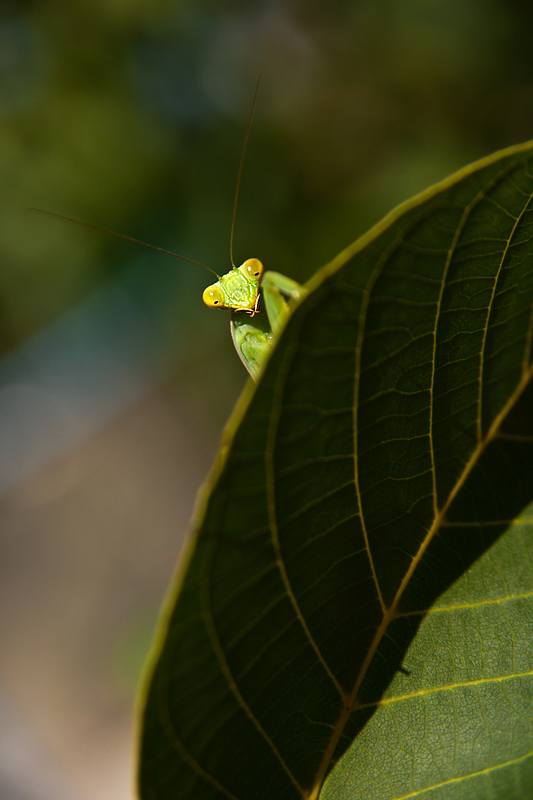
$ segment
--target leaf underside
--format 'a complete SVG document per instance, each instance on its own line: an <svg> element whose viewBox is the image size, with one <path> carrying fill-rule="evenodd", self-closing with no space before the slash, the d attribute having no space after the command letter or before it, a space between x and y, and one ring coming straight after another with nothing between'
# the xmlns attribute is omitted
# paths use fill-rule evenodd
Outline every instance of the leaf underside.
<svg viewBox="0 0 533 800"><path fill-rule="evenodd" d="M533 144L507 150L470 167L401 207L313 279L309 296L294 312L255 392L249 391L230 426L186 556L148 686L142 731L140 785L144 800L246 800L315 798L332 767L323 792L324 798L480 797L490 784L490 797L524 797L524 786L533 790L532 604L533 569L528 546L533 535L525 509L533 499L533 425L531 384L533 331Z"/></svg>

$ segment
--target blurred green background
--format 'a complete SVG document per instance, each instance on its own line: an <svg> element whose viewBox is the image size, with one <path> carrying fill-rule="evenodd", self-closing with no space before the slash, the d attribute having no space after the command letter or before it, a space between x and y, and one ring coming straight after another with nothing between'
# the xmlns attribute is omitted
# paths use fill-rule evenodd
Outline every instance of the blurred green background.
<svg viewBox="0 0 533 800"><path fill-rule="evenodd" d="M235 260L258 256L267 267L303 281L400 202L476 158L533 136L533 6L521 0L416 0L201 2L170 0L6 0L0 4L0 488L0 629L4 646L0 669L0 706L5 707L0 735L0 794L1 798L130 798L130 720L134 688L160 602L171 575L199 486L212 460L223 425L247 377L229 341L229 316L204 308L200 293L211 278L201 269L90 229L26 211L37 207L113 229L198 260L222 274L229 268L229 236L238 164L254 85L259 72L261 85L246 159L235 232Z"/></svg>

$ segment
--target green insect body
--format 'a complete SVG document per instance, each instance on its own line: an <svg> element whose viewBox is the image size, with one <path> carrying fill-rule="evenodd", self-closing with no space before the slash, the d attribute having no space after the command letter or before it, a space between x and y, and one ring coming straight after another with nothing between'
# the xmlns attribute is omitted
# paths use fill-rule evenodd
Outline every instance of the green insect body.
<svg viewBox="0 0 533 800"><path fill-rule="evenodd" d="M233 239L238 197L246 148L259 87L258 75L246 129L239 167L233 212L230 240L230 250L232 269L225 275L219 277L217 282L204 290L203 299L208 307L231 310L231 335L238 354L253 379L257 380L282 329L294 306L305 294L306 290L296 282L279 273L269 271L265 273L262 262L255 258L248 259L236 268L233 261ZM263 295L267 319L260 312L259 303L261 294ZM249 319L258 315L252 325Z"/></svg>
<svg viewBox="0 0 533 800"><path fill-rule="evenodd" d="M278 273L269 271L265 273L262 263L256 258L246 260L240 267L234 267L214 284L206 288L202 298L208 307L231 310L231 332L233 341L238 354L253 379L257 380L279 334L292 310L293 305L302 297L305 291L298 283ZM264 300L268 322L259 314L252 325L249 318L258 314L261 292Z"/></svg>
<svg viewBox="0 0 533 800"><path fill-rule="evenodd" d="M232 312L231 325L231 334L236 350L244 365L254 380L257 381L263 367L270 353L275 342L275 338L270 330L263 330L256 325L252 325L242 316Z"/></svg>

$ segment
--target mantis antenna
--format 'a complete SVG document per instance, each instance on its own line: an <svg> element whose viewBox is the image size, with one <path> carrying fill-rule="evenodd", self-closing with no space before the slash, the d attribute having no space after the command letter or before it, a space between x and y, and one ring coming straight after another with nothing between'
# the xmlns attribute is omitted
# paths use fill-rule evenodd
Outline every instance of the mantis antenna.
<svg viewBox="0 0 533 800"><path fill-rule="evenodd" d="M233 256L233 247L234 231L238 198L239 194L243 166L248 140L250 130L258 92L261 75L258 75L256 83L251 106L244 139L241 155L238 173L236 190L234 203L230 239L230 259L231 265L234 269L235 267Z"/></svg>
<svg viewBox="0 0 533 800"><path fill-rule="evenodd" d="M132 242L197 265L210 272L220 279L220 277L215 271L192 259L185 257L163 248L148 243L110 229L53 212L41 209L34 208L30 208L29 211L48 215L60 219L107 233ZM237 205L241 181L244 160L254 111L260 82L260 75L258 75L254 92L242 149L238 173L232 220L230 239L230 258L232 267L235 268L233 257L233 245L234 233Z"/></svg>
<svg viewBox="0 0 533 800"><path fill-rule="evenodd" d="M147 247L197 265L212 273L218 278L220 277L215 271L198 262L165 249L145 242L115 231L90 223L49 211L30 207L29 211L44 214L51 216L104 232Z"/></svg>

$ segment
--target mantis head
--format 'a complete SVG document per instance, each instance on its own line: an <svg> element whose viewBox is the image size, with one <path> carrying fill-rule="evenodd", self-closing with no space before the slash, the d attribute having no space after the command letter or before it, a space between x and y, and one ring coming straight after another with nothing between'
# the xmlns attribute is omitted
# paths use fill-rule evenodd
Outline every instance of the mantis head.
<svg viewBox="0 0 533 800"><path fill-rule="evenodd" d="M223 276L214 284L207 287L203 293L203 301L210 308L241 310L251 312L256 309L259 289L259 283L263 275L264 269L262 262L256 258L248 259L237 268L233 268L227 274Z"/></svg>

